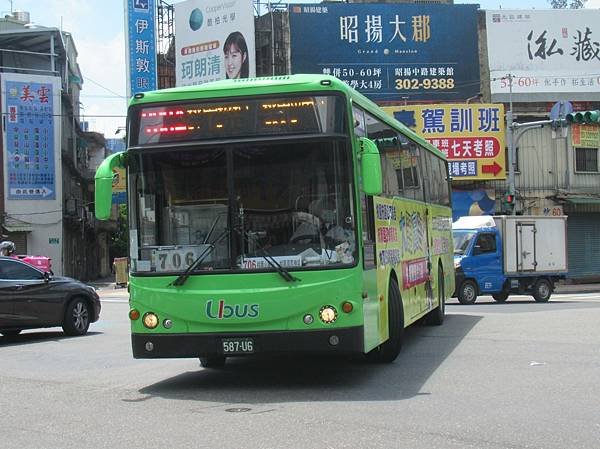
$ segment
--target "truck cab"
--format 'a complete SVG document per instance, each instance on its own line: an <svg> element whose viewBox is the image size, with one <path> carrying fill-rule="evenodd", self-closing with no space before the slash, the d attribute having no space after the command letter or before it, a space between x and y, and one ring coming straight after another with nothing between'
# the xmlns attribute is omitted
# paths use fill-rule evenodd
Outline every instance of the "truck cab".
<svg viewBox="0 0 600 449"><path fill-rule="evenodd" d="M566 218L521 216L475 216L462 217L453 224L454 254L454 261L456 280L456 290L453 296L457 297L462 304L473 304L479 295L491 295L498 302L503 302L512 294L531 294L537 302L547 302L553 290L555 281L566 275Z"/></svg>

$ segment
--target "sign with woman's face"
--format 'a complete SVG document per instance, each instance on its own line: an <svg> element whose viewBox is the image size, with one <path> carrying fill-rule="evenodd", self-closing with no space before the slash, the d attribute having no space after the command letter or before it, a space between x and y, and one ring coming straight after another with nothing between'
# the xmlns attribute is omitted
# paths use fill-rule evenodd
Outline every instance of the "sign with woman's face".
<svg viewBox="0 0 600 449"><path fill-rule="evenodd" d="M175 27L177 32L176 49L176 86L197 85L217 80L254 77L256 73L255 67L254 18L252 2L241 0L235 0L224 3L220 0L188 0L174 5L175 11Z"/></svg>

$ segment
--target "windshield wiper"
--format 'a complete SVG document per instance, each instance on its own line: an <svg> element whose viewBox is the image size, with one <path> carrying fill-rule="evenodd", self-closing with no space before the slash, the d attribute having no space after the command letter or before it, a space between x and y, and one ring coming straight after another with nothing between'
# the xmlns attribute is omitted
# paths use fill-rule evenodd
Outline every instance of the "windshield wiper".
<svg viewBox="0 0 600 449"><path fill-rule="evenodd" d="M296 282L301 280L293 275L276 260L272 255L267 252L264 245L258 249L264 254L259 255L273 268L288 282ZM255 244L259 243L256 238L256 237L242 230L241 231L242 239L245 235L249 240L251 237Z"/></svg>
<svg viewBox="0 0 600 449"><path fill-rule="evenodd" d="M184 284L193 270L203 262L214 250L216 246L223 238L229 234L229 230L225 229L212 243L208 244L208 246L192 263L187 269L172 282L168 285L179 286Z"/></svg>

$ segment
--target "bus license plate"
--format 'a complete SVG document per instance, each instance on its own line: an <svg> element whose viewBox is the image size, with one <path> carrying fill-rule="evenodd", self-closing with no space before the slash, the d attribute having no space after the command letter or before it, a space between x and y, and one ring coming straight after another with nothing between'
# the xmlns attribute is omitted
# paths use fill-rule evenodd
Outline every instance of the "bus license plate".
<svg viewBox="0 0 600 449"><path fill-rule="evenodd" d="M254 352L254 342L252 338L230 338L226 339L222 339L222 349L224 354L248 354Z"/></svg>

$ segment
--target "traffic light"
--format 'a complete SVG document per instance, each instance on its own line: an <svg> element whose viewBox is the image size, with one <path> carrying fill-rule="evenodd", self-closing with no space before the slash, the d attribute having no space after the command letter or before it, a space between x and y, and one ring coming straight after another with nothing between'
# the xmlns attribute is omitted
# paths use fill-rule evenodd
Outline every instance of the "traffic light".
<svg viewBox="0 0 600 449"><path fill-rule="evenodd" d="M514 209L515 203L515 195L510 193L511 192L507 192L504 196L503 201L505 210L510 212Z"/></svg>
<svg viewBox="0 0 600 449"><path fill-rule="evenodd" d="M567 114L565 118L568 123L585 124L600 124L600 110L592 110L588 111L575 112Z"/></svg>

